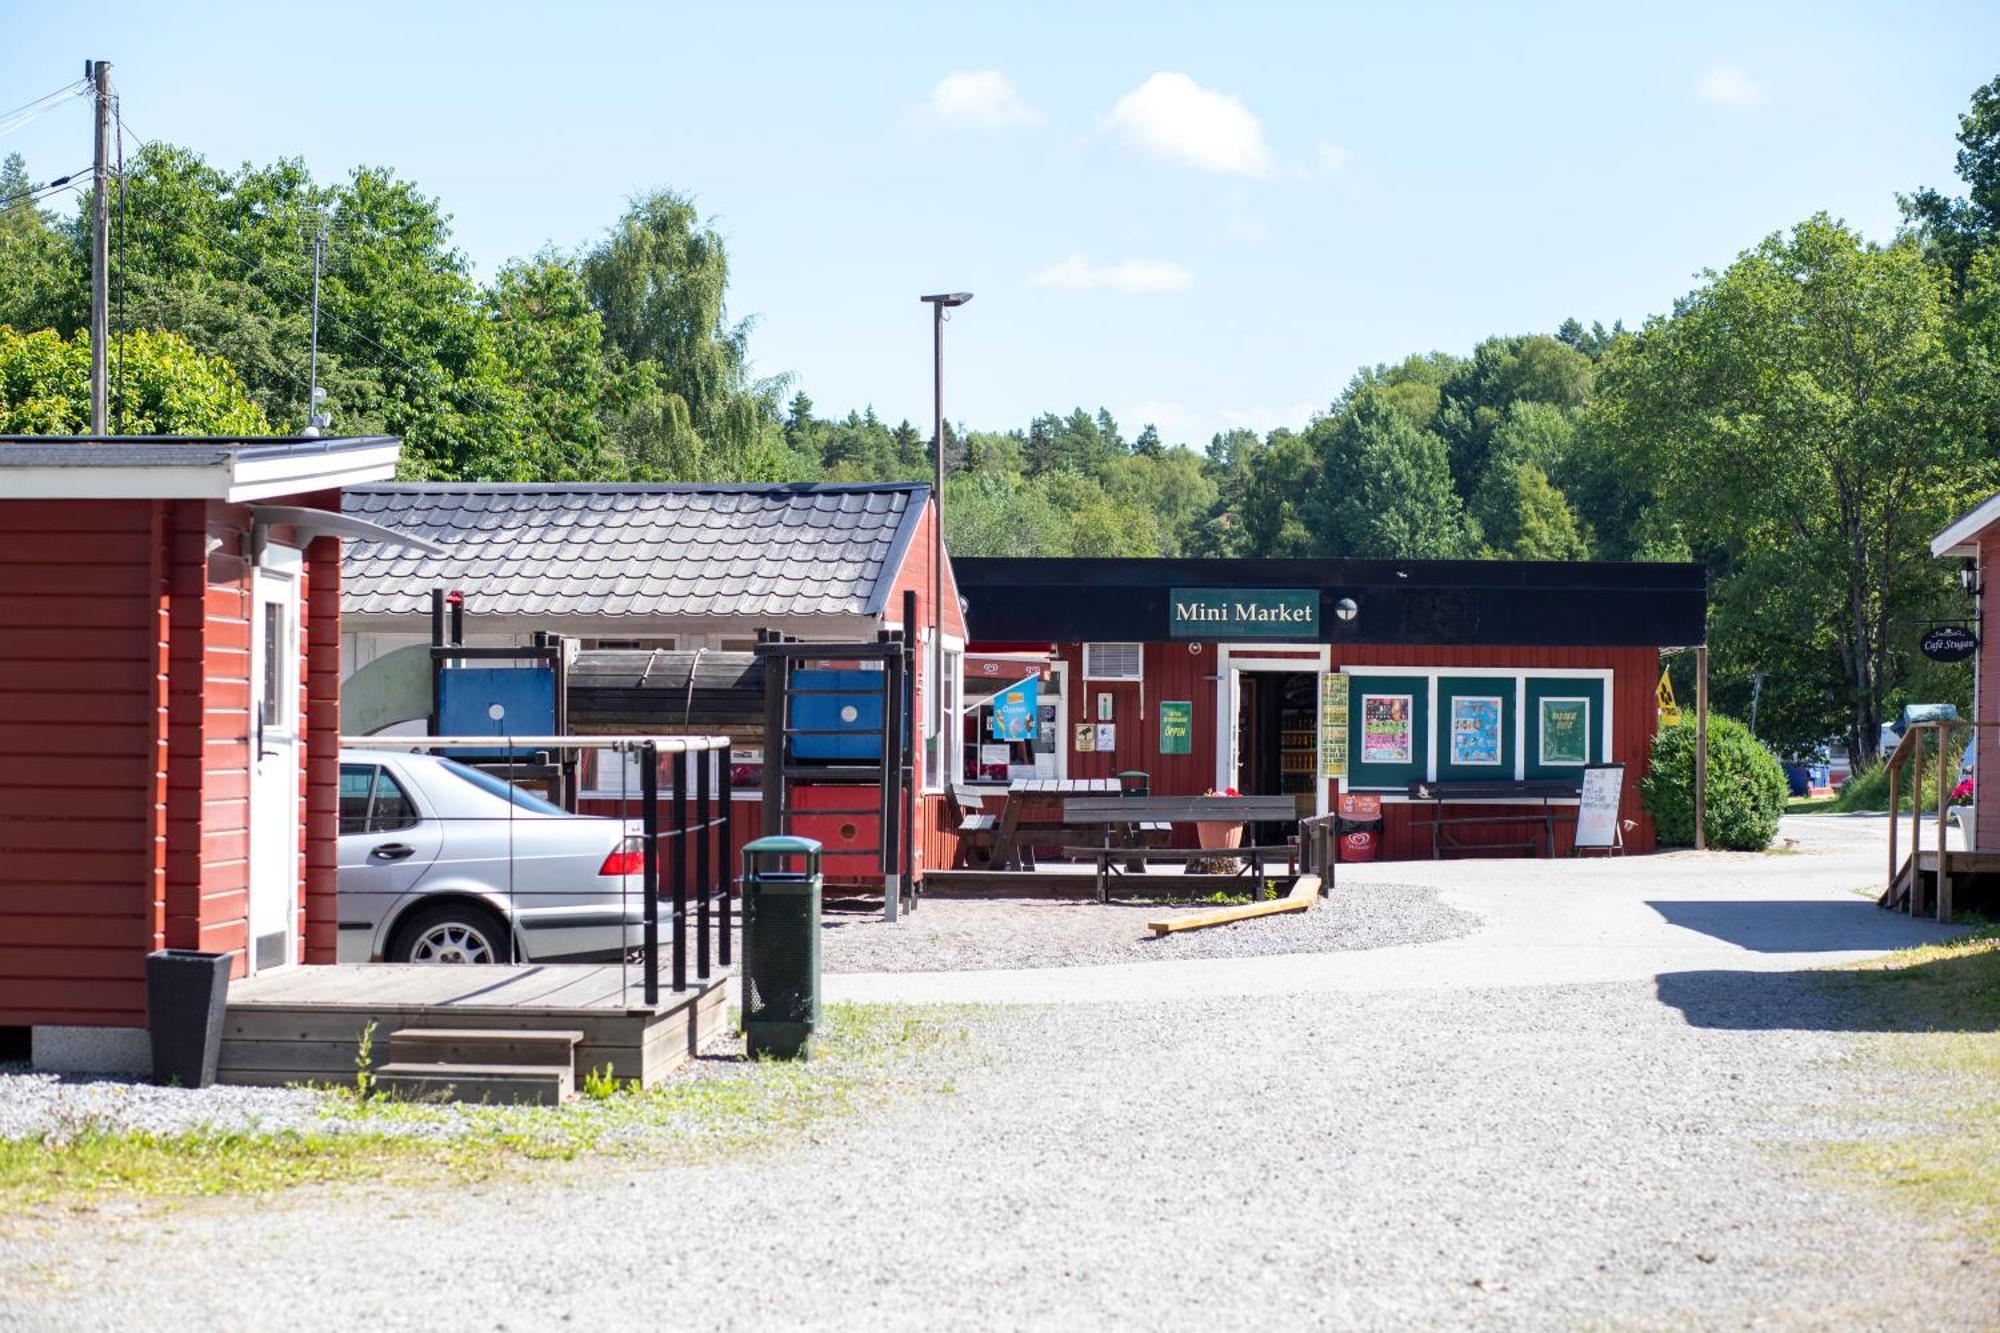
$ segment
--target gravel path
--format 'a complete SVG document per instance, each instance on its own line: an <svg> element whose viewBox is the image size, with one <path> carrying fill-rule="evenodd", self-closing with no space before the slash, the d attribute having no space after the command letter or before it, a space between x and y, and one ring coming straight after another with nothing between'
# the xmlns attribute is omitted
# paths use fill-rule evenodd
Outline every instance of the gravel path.
<svg viewBox="0 0 2000 1333"><path fill-rule="evenodd" d="M1651 984L1015 1009L987 1020L943 1089L820 1133L790 1150L673 1170L601 1162L440 1198L382 1189L300 1193L270 1205L191 1207L162 1220L95 1218L87 1245L63 1227L0 1239L0 1325L122 1328L245 1323L245 1292L271 1292L286 1324L441 1329L544 1328L630 1310L676 1328L1598 1327L1991 1327L2000 1299L1992 1258L1813 1175L1806 1162L1842 1092L1845 1035L1811 976L1715 976L1662 998Z"/></svg>
<svg viewBox="0 0 2000 1333"><path fill-rule="evenodd" d="M1144 904L1033 900L929 899L903 920L890 926L877 915L829 915L823 940L824 967L830 972L954 972L1014 968L1043 968L1170 959L1241 958L1368 949L1435 942L1465 935L1479 923L1474 913L1441 904L1434 889L1386 883L1324 899L1311 910L1161 937L1147 930L1148 921L1191 915L1194 909Z"/></svg>

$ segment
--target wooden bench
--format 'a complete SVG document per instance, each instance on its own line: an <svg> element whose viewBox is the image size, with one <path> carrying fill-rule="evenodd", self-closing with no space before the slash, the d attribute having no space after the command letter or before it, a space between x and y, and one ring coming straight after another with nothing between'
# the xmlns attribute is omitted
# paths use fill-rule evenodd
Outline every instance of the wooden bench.
<svg viewBox="0 0 2000 1333"><path fill-rule="evenodd" d="M1298 818L1297 798L1287 795L1263 796L1090 796L1074 796L1063 801L1063 821L1066 826L1106 825L1169 824L1213 822L1235 823L1290 822Z"/></svg>
<svg viewBox="0 0 2000 1333"><path fill-rule="evenodd" d="M990 866L997 827L997 817L984 812L983 803L979 795L951 784L946 791L947 811L959 840L968 867Z"/></svg>
<svg viewBox="0 0 2000 1333"><path fill-rule="evenodd" d="M1411 821L1416 825L1430 825L1433 859L1441 859L1445 851L1507 852L1533 852L1539 843L1545 856L1554 856L1555 801L1574 801L1578 796L1578 783L1567 779L1420 781L1409 784L1408 797L1412 804L1430 804L1433 817ZM1480 825L1538 827L1540 835L1519 843L1472 843L1455 840L1447 830L1454 827ZM1539 804L1539 811L1496 814L1446 815L1446 808L1454 804L1474 803L1496 803Z"/></svg>
<svg viewBox="0 0 2000 1333"><path fill-rule="evenodd" d="M1295 868L1296 849L1290 845L1253 845L1246 847L1207 849L1177 849L1100 846L1062 848L1064 855L1072 859L1094 861L1096 869L1096 895L1100 903L1109 902L1109 883L1112 877L1123 877L1129 871L1143 875L1145 865L1153 861L1184 862L1200 859L1231 859L1243 862L1243 868L1224 878L1248 878L1253 902L1262 898L1266 863L1281 860L1289 872Z"/></svg>

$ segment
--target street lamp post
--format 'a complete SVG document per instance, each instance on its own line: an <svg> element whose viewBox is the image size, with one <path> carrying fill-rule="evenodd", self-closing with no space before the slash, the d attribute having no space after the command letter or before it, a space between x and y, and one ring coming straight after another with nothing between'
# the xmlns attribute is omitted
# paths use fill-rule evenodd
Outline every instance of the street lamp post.
<svg viewBox="0 0 2000 1333"><path fill-rule="evenodd" d="M933 742L940 780L946 783L951 778L942 772L945 759L944 637L944 530L945 444L943 436L942 379L943 326L947 309L960 307L972 300L972 292L956 292L921 296L920 301L932 305L934 317L934 510L932 592L932 652L929 672ZM915 627L906 625L905 634L915 635Z"/></svg>

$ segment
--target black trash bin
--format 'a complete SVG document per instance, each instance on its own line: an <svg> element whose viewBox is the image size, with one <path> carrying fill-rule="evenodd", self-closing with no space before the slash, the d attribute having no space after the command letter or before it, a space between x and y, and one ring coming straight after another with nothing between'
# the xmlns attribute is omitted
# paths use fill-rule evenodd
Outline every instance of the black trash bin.
<svg viewBox="0 0 2000 1333"><path fill-rule="evenodd" d="M821 1011L821 844L813 839L769 835L743 847L741 1017L748 1055L808 1059ZM795 858L803 863L800 870L784 870L785 862Z"/></svg>
<svg viewBox="0 0 2000 1333"><path fill-rule="evenodd" d="M232 959L228 954L167 948L147 955L146 963L149 1030L154 1082L198 1089L213 1084L216 1078Z"/></svg>

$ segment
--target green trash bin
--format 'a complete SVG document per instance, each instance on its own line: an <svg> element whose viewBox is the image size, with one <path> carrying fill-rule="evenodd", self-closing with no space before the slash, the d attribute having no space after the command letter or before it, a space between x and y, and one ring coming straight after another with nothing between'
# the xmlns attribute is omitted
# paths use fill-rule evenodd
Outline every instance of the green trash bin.
<svg viewBox="0 0 2000 1333"><path fill-rule="evenodd" d="M1121 772L1117 775L1122 796L1133 796L1144 797L1150 794L1150 773L1145 771L1130 770Z"/></svg>
<svg viewBox="0 0 2000 1333"><path fill-rule="evenodd" d="M743 848L741 1006L742 1023L749 1056L807 1059L820 1014L821 964L821 844L813 839L772 835L752 841ZM803 869L787 869L787 861L800 860Z"/></svg>

